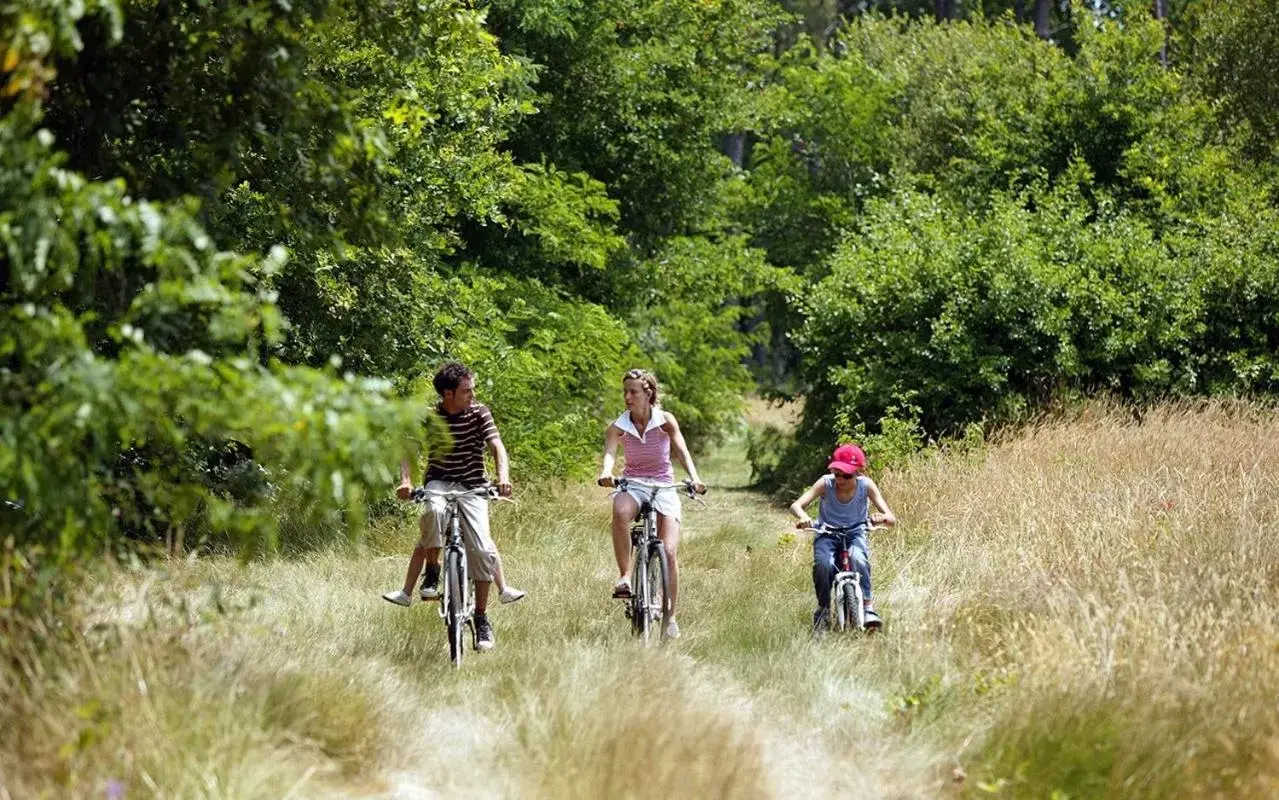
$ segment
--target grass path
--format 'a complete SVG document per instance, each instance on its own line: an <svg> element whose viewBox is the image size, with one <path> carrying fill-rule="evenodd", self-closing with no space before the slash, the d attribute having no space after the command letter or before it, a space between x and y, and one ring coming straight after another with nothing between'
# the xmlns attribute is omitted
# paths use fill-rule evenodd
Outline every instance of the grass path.
<svg viewBox="0 0 1279 800"><path fill-rule="evenodd" d="M733 442L699 465L713 488L705 508L686 505L679 640L667 647L639 648L610 592L613 576L606 491L585 484L524 490L517 505L494 508L494 529L512 582L531 592L527 601L491 611L499 647L452 670L435 606L393 607L378 596L401 581L414 526L409 516L377 521L363 543L248 564L209 557L111 573L101 585L87 586L68 621L85 635L1 673L0 736L0 797L99 797L122 788L126 797L947 797L1253 797L1279 794L1279 416L1262 407L1223 404L1160 409L1137 423L1126 412L1099 407L975 451L927 454L879 480L903 525L871 538L877 602L888 623L885 635L811 642L810 543L793 532L786 514L747 489L742 442Z"/></svg>

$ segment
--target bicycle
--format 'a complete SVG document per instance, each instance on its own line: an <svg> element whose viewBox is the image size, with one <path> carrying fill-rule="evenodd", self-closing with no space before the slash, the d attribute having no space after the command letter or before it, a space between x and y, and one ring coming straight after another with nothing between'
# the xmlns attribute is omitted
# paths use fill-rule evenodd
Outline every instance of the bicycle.
<svg viewBox="0 0 1279 800"><path fill-rule="evenodd" d="M444 621L453 665L460 668L464 655L463 633L468 628L472 631L473 645L477 634L474 625L475 604L473 581L469 579L465 547L461 532L458 502L464 497L482 497L489 500L509 501L501 497L493 485L484 485L473 489L445 491L415 487L409 498L414 502L423 504L438 497L445 501L445 527L443 569L441 575L441 594L439 600L439 614Z"/></svg>
<svg viewBox="0 0 1279 800"><path fill-rule="evenodd" d="M813 522L805 526L819 536L826 532L836 537L838 542L835 558L836 571L831 584L830 603L832 628L837 631L855 630L860 632L868 630L866 624L865 599L860 580L860 575L852 564L851 554L848 546L849 536L864 527L866 531L882 530L883 526L873 525L868 518L864 525L844 526L834 526Z"/></svg>
<svg viewBox="0 0 1279 800"><path fill-rule="evenodd" d="M640 524L631 527L632 553L632 592L624 613L630 619L633 634L646 645L650 642L653 621L660 621L663 640L670 615L669 598L669 563L664 544L657 534L657 513L653 502L658 491L675 488L683 488L690 498L702 502L696 491L696 485L690 478L679 484L665 484L624 477L613 481L613 497L633 486L647 490L647 497L641 501L636 517Z"/></svg>

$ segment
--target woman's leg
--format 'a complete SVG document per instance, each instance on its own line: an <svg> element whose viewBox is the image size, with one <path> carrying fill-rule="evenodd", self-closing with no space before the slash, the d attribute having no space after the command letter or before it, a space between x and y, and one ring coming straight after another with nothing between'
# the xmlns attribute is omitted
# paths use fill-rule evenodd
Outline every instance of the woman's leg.
<svg viewBox="0 0 1279 800"><path fill-rule="evenodd" d="M611 529L616 560L620 578L624 579L629 577L630 567L631 544L629 528L638 510L638 503L628 494L624 492L615 495L613 501L613 513Z"/></svg>
<svg viewBox="0 0 1279 800"><path fill-rule="evenodd" d="M662 541L667 554L669 571L669 582L668 593L670 617L674 618L676 609L676 602L678 594L678 571L677 552L680 540L680 519L658 513L658 536Z"/></svg>

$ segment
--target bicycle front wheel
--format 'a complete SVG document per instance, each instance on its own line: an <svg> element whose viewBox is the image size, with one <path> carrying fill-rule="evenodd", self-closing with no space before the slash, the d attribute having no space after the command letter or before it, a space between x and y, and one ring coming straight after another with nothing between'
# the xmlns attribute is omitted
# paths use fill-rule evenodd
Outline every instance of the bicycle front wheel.
<svg viewBox="0 0 1279 800"><path fill-rule="evenodd" d="M841 616L845 619L845 623L842 627L860 630L864 627L864 613L859 588L854 581L848 581L844 583L840 605L844 607Z"/></svg>
<svg viewBox="0 0 1279 800"><path fill-rule="evenodd" d="M465 631L466 585L460 553L456 551L449 551L446 557L445 570L447 605L445 615L451 660L455 667L461 667L465 650L464 635Z"/></svg>
<svg viewBox="0 0 1279 800"><path fill-rule="evenodd" d="M648 562L648 574L647 615L652 624L661 624L662 638L665 638L666 625L669 619L669 566L668 555L662 542L653 542Z"/></svg>
<svg viewBox="0 0 1279 800"><path fill-rule="evenodd" d="M646 640L648 635L649 621L646 611L646 600L648 593L648 574L646 553L642 547L636 547L632 554L632 596L630 600L630 614L633 635Z"/></svg>

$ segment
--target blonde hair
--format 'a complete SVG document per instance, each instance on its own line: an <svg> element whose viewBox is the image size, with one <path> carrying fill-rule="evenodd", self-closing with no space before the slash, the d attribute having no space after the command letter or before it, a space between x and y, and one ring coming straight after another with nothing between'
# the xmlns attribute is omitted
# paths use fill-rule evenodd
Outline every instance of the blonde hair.
<svg viewBox="0 0 1279 800"><path fill-rule="evenodd" d="M660 403L659 396L659 385L657 379L654 374L646 370L638 369L631 369L624 374L623 379L623 384L629 380L639 380L642 384L648 396L651 405L657 405Z"/></svg>

